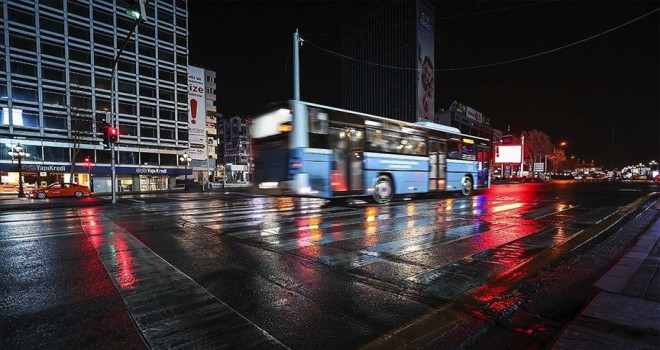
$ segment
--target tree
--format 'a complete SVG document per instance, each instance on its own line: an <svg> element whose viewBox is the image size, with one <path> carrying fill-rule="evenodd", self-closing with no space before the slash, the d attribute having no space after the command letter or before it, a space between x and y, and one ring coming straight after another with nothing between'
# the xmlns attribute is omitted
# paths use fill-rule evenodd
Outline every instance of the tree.
<svg viewBox="0 0 660 350"><path fill-rule="evenodd" d="M93 119L91 100L84 91L72 88L71 93L71 101L69 111L69 125L71 145L71 152L70 181L75 183L75 165L78 160L79 162L80 145L83 140L93 138L94 136L92 119Z"/></svg>
<svg viewBox="0 0 660 350"><path fill-rule="evenodd" d="M524 137L524 154L530 163L530 169L532 169L531 165L536 162L543 162L544 156L552 154L554 147L548 135L541 131L535 130L524 131L520 134Z"/></svg>
<svg viewBox="0 0 660 350"><path fill-rule="evenodd" d="M554 152L550 155L548 157L549 163L551 164L550 168L553 169L556 174L562 165L566 163L567 159L565 153L563 149L557 146L555 146Z"/></svg>

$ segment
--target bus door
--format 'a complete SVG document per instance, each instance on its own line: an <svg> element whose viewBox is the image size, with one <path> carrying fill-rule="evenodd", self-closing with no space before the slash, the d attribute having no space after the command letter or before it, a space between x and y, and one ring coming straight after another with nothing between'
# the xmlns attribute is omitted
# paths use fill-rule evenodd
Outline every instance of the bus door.
<svg viewBox="0 0 660 350"><path fill-rule="evenodd" d="M363 170L364 129L352 127L336 126L330 126L330 147L333 152L333 161L330 180L333 193L341 195L362 193L364 189Z"/></svg>
<svg viewBox="0 0 660 350"><path fill-rule="evenodd" d="M477 185L481 188L488 187L490 172L490 161L491 157L490 148L487 146L478 145L477 150L477 168L478 172L477 179Z"/></svg>
<svg viewBox="0 0 660 350"><path fill-rule="evenodd" d="M439 140L429 140L430 144L429 153L431 166L429 180L429 190L434 191L442 191L446 189L446 143Z"/></svg>

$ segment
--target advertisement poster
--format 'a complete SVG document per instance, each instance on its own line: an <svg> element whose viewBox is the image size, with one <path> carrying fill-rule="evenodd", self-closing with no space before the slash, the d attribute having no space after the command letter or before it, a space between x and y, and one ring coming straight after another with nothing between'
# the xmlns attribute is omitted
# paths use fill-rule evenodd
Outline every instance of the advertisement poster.
<svg viewBox="0 0 660 350"><path fill-rule="evenodd" d="M435 84L434 71L435 67L434 56L434 14L427 6L420 1L417 1L417 51L418 55L417 76L417 121L434 121L434 100Z"/></svg>
<svg viewBox="0 0 660 350"><path fill-rule="evenodd" d="M189 105L188 114L189 138L190 145L189 154L193 160L206 160L206 127L205 104L205 92L204 69L195 67L188 67L188 100Z"/></svg>

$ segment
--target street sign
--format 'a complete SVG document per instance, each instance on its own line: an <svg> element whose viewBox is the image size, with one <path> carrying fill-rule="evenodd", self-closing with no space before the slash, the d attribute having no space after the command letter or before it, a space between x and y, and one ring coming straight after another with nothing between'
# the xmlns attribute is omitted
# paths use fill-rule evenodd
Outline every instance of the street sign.
<svg viewBox="0 0 660 350"><path fill-rule="evenodd" d="M534 163L533 171L536 172L544 172L544 163Z"/></svg>

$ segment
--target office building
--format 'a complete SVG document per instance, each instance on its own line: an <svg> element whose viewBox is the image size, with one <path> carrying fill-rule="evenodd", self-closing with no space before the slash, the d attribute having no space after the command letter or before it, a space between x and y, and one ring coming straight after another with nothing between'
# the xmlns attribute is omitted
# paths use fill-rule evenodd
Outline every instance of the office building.
<svg viewBox="0 0 660 350"><path fill-rule="evenodd" d="M342 77L343 81L342 100L342 108L409 122L422 121L432 121L434 114L434 93L435 89L434 68L434 18L433 7L425 1L393 1L364 15L343 26L342 41L342 52L354 60L342 60Z"/></svg>
<svg viewBox="0 0 660 350"><path fill-rule="evenodd" d="M185 171L178 158L189 148L188 132L187 31L188 12L186 0L149 1L146 10L146 22L139 24L129 39L117 65L115 84L111 84L113 59L121 48L134 23L121 0L69 1L15 1L2 1L0 8L0 114L0 174L3 185L10 187L18 182L18 166L7 154L12 145L21 144L31 155L22 161L22 174L28 187L41 186L56 182L74 182L91 185L96 192L111 191L110 151L101 144L100 123L108 119L111 108L111 85L116 86L114 103L120 131L116 156L117 190L143 191L168 189ZM91 167L84 168L84 159L90 159Z"/></svg>
<svg viewBox="0 0 660 350"><path fill-rule="evenodd" d="M219 156L219 163L225 167L224 171L227 183L236 182L247 182L251 181L251 168L252 158L249 119L240 116L228 117L216 112L218 124Z"/></svg>

